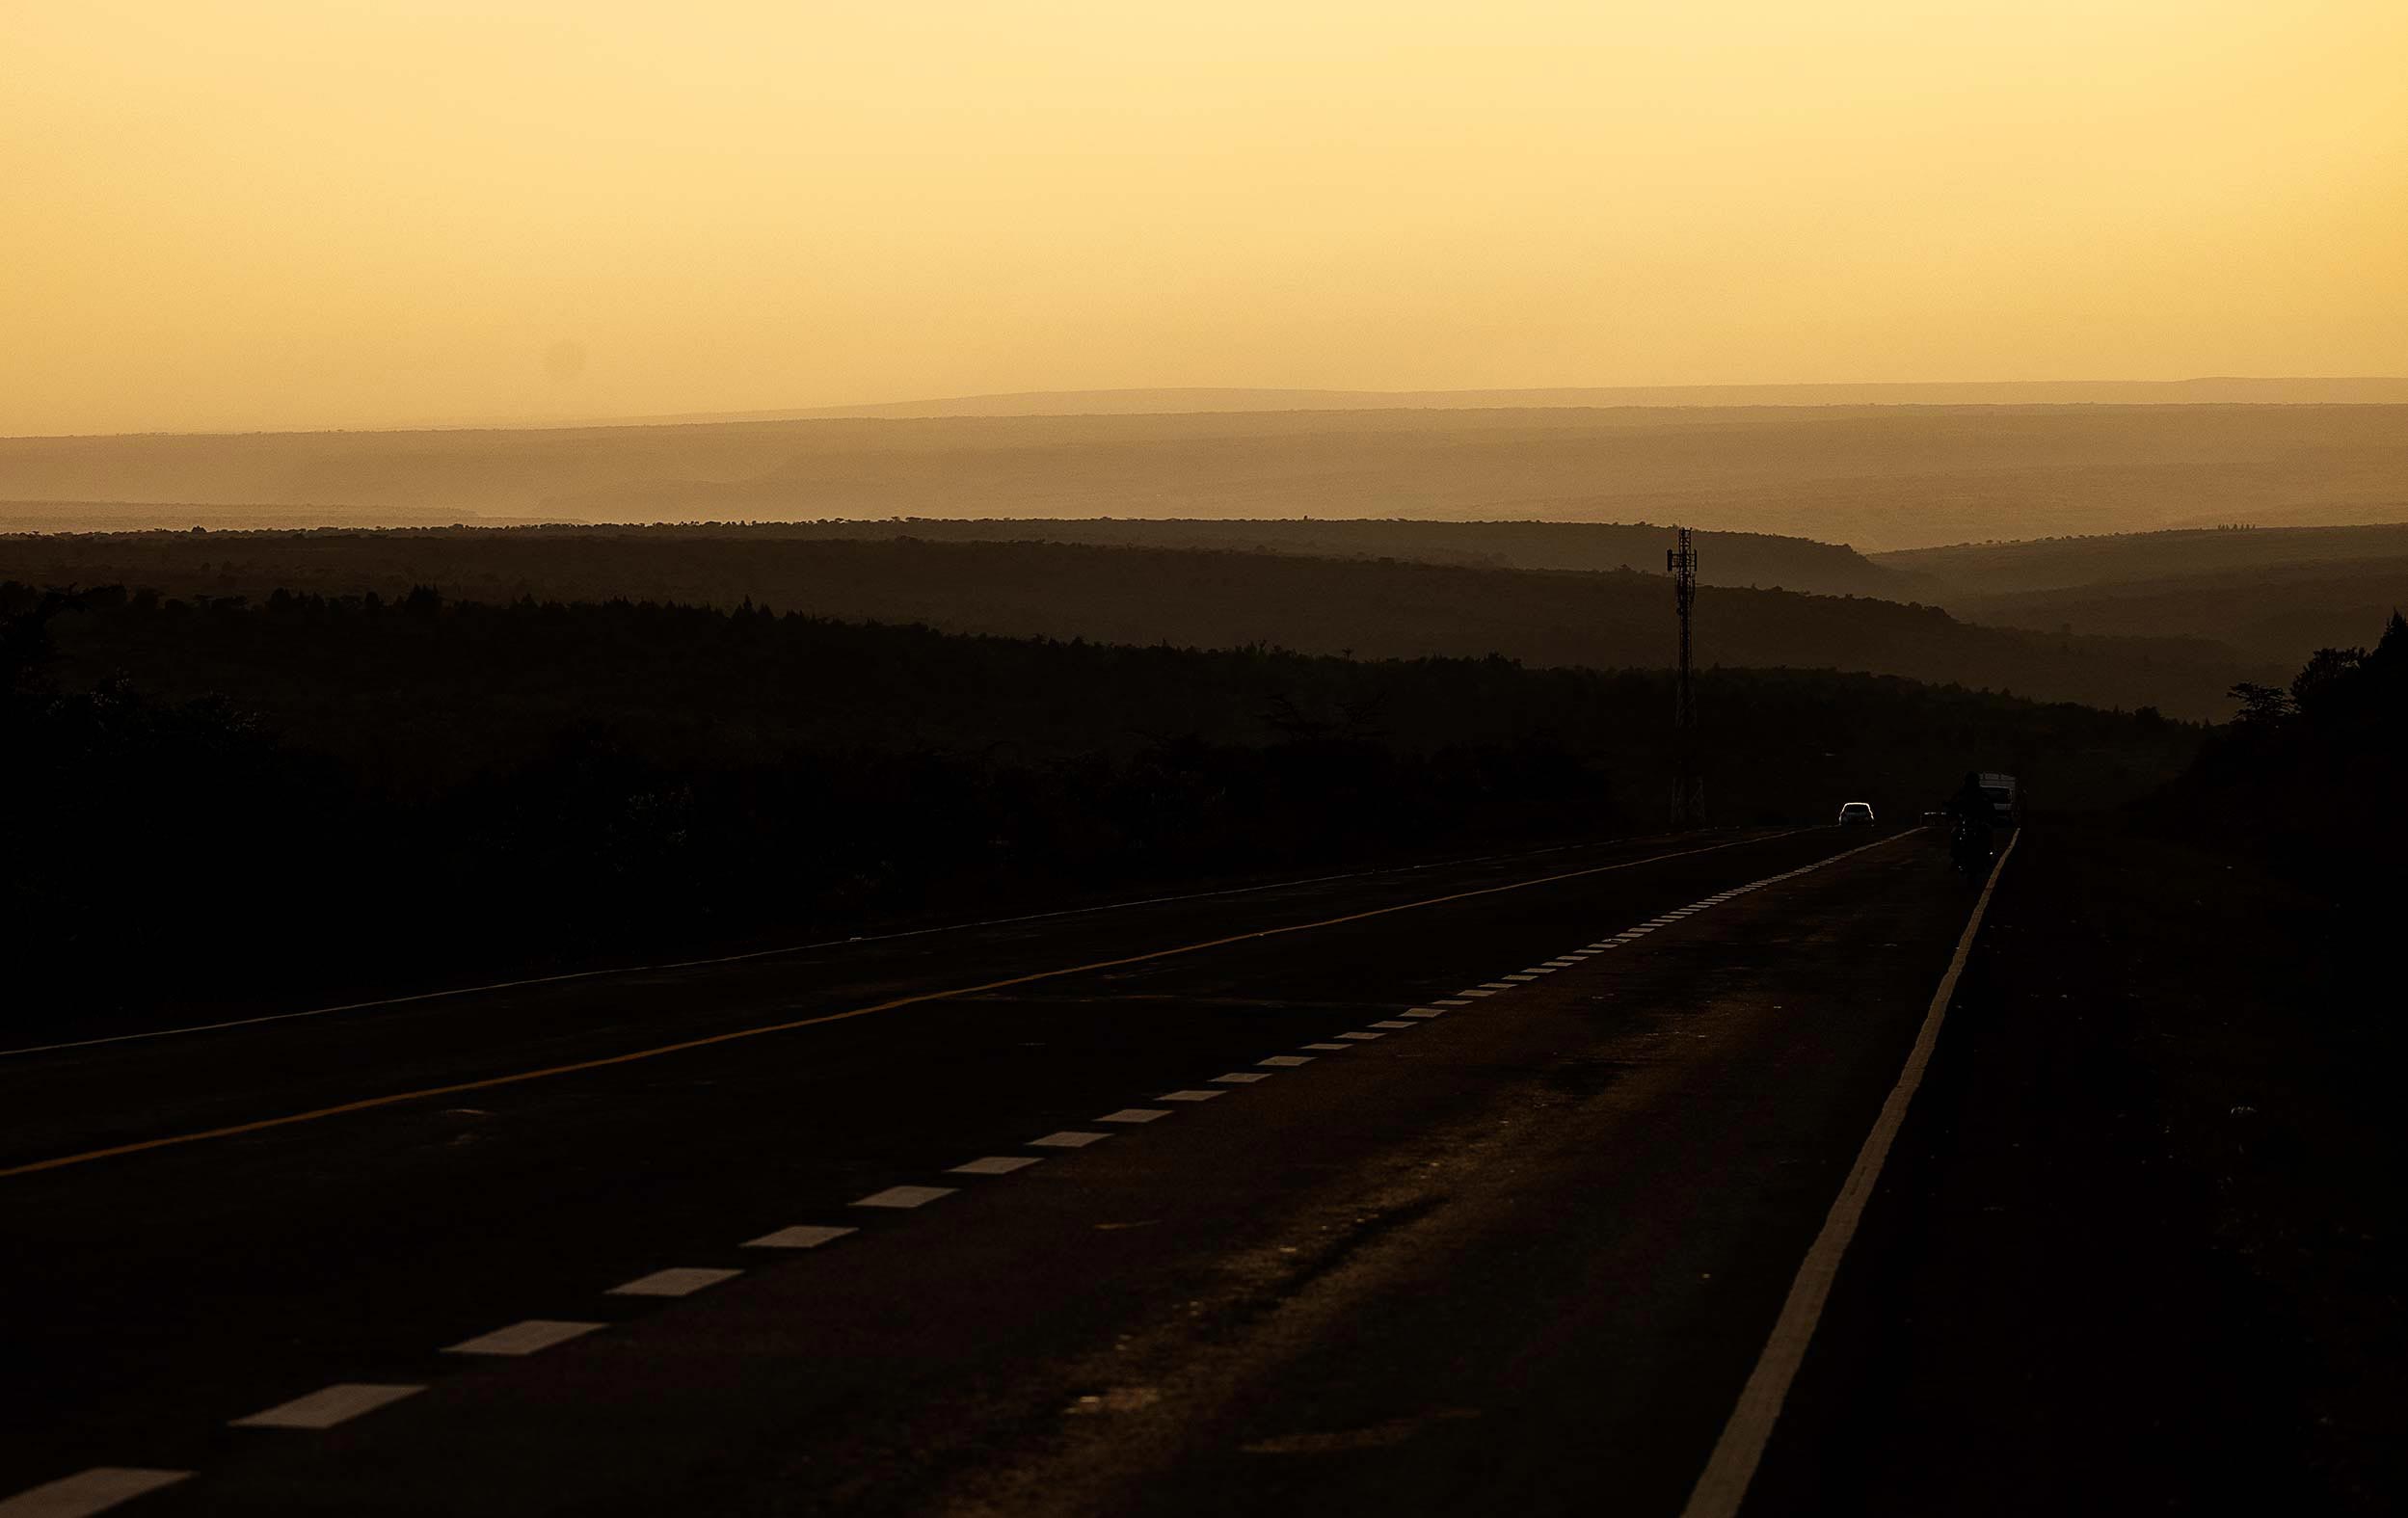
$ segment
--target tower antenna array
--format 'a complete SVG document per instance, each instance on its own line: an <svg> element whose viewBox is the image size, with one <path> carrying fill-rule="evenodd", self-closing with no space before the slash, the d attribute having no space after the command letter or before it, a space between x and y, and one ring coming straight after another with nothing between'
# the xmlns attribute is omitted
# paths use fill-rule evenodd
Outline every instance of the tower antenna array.
<svg viewBox="0 0 2408 1518"><path fill-rule="evenodd" d="M1698 560L1691 528L1679 527L1676 547L1668 550L1668 570L1673 578L1678 625L1678 655L1674 701L1674 773L1671 823L1675 830L1694 829L1703 824L1703 787L1699 759L1699 745L1693 672L1693 608L1696 597Z"/></svg>

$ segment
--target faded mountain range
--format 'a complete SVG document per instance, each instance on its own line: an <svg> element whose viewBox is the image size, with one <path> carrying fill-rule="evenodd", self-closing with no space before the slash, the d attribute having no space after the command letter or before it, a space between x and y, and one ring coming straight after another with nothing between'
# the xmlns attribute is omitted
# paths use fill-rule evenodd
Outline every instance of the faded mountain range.
<svg viewBox="0 0 2408 1518"><path fill-rule="evenodd" d="M1126 414L867 417L525 430L0 439L0 519L42 530L168 524L193 510L274 509L260 523L529 519L601 521L941 518L1407 518L1455 520L1679 521L1708 529L1812 538L1874 552L1965 542L2247 522L2304 524L2408 519L2408 404L2089 404L1301 410Z"/></svg>

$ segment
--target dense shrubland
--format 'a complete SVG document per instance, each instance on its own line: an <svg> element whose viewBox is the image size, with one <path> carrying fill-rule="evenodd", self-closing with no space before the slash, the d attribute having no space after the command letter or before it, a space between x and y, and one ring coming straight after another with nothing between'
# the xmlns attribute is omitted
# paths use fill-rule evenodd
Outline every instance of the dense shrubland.
<svg viewBox="0 0 2408 1518"><path fill-rule="evenodd" d="M7 918L18 985L81 981L108 1001L248 999L777 937L1007 900L1061 900L1140 885L1658 829L1668 788L1666 676L1523 667L1504 659L1347 660L1254 648L1202 651L957 635L763 611L629 602L457 602L423 587L400 598L179 599L112 588L68 594L0 585ZM1721 822L1826 822L1843 798L1913 812L1974 763L2018 768L2045 806L2116 802L2180 768L2198 732L2177 723L1858 676L1720 670L1703 681L1710 806Z"/></svg>
<svg viewBox="0 0 2408 1518"><path fill-rule="evenodd" d="M2408 846L2408 825L2398 802L2408 785L2408 623L2395 610L2374 648L2320 649L2287 686L2235 685L2238 714L2205 745L2188 772L2147 804L2147 812L2160 827L2199 835L2261 857L2302 885L2340 903L2345 918L2364 917L2369 929L2387 932L2398 901L2402 853Z"/></svg>

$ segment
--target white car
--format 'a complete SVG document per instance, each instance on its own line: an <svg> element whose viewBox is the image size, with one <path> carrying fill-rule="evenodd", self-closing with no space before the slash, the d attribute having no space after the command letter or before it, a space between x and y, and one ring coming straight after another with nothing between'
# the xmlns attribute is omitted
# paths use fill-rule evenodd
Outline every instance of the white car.
<svg viewBox="0 0 2408 1518"><path fill-rule="evenodd" d="M1867 802L1857 801L1844 804L1838 814L1837 825L1841 827L1860 826L1869 827L1874 826L1876 821L1873 810Z"/></svg>

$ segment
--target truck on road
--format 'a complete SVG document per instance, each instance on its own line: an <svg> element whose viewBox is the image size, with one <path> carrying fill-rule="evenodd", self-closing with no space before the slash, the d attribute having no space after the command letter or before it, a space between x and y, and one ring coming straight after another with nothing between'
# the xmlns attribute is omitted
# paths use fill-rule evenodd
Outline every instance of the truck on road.
<svg viewBox="0 0 2408 1518"><path fill-rule="evenodd" d="M1993 826L1998 828L2013 828L2020 825L2022 818L2022 799L2017 776L1994 772L1978 772L1975 780L1981 793L1991 806Z"/></svg>

